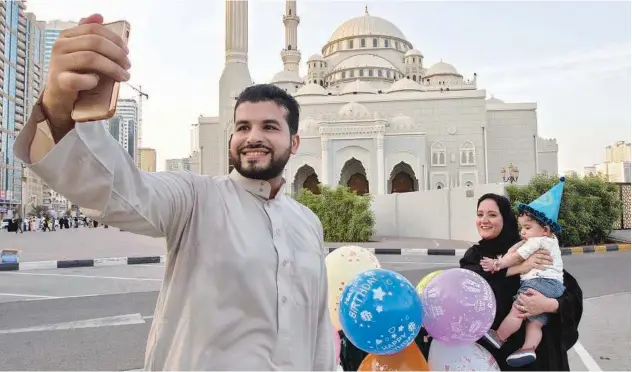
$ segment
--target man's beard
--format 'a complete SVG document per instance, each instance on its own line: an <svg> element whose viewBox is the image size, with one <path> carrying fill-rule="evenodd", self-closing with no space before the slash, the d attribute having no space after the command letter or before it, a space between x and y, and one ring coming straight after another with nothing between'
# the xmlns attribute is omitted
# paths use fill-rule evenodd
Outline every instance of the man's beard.
<svg viewBox="0 0 632 372"><path fill-rule="evenodd" d="M260 146L250 146L238 150L237 157L236 159L231 152L230 157L233 163L234 169L243 176L250 179L263 180L271 180L281 175L291 155L291 148L289 147L284 151L280 157L275 158L275 154L271 149ZM270 153L270 163L266 166L262 166L254 162L249 162L244 166L242 162L242 151L247 148L254 149L259 148L264 149Z"/></svg>

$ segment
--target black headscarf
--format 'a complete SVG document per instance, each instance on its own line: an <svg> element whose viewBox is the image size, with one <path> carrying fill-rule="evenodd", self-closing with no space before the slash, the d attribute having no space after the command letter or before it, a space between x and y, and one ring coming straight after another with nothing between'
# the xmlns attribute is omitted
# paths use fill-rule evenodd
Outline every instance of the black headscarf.
<svg viewBox="0 0 632 372"><path fill-rule="evenodd" d="M477 204L477 209L483 201L490 199L495 201L498 206L500 212L503 219L503 227L500 233L496 238L490 239L481 239L476 246L481 256L494 258L507 252L507 250L520 240L520 236L518 232L518 225L516 217L511 207L510 201L506 197L492 193L488 193L480 197Z"/></svg>

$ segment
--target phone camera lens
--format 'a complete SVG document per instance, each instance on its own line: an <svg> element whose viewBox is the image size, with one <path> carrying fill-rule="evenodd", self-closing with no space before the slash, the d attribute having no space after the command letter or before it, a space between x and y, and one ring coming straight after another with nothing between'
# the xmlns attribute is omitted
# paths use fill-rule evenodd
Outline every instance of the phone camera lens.
<svg viewBox="0 0 632 372"><path fill-rule="evenodd" d="M129 30L127 31L126 32L126 38L129 38L129 34L130 34Z"/></svg>

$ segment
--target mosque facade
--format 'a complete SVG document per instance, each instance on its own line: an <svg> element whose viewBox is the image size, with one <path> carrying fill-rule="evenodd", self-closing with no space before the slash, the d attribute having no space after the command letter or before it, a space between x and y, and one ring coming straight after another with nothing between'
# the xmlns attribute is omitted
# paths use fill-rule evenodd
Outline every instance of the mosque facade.
<svg viewBox="0 0 632 372"><path fill-rule="evenodd" d="M285 29L285 44L280 54L284 68L269 81L293 94L302 107L299 131L301 139L299 151L289 162L284 172L288 193L296 193L302 188L317 190L317 184L348 185L359 193L384 194L456 187L471 187L477 183L502 183L501 169L513 165L519 169L518 183L526 183L537 173L557 174L558 147L555 139L544 139L538 135L537 104L529 102L508 103L496 98L487 98L487 92L477 86L477 76L463 76L453 65L441 60L430 63L397 26L385 19L373 15L365 8L364 13L345 22L335 30L319 52L306 59L307 76L300 76L299 69L302 58L298 41L299 18L296 1L287 1L283 22ZM227 143L233 128L232 119L235 97L252 82L248 68L248 2L227 0L226 5L226 63L220 82L220 113L218 117L200 117L200 168L202 173L212 175L227 174L230 170Z"/></svg>

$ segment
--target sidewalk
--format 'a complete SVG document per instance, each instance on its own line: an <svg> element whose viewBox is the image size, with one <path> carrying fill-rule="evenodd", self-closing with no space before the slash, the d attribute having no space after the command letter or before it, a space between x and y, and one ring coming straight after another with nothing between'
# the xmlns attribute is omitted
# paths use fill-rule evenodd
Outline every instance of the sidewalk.
<svg viewBox="0 0 632 372"><path fill-rule="evenodd" d="M109 257L133 257L160 256L166 254L164 238L152 238L121 231L115 228L83 228L64 230L58 230L54 232L26 232L22 234L9 233L5 231L0 232L0 249L16 249L21 251L20 262L63 260L77 260ZM465 249L472 245L468 242L434 239L424 239L383 237L374 242L366 243L326 243L327 248L336 248L346 245L359 245L363 247L380 249L403 248L428 249Z"/></svg>
<svg viewBox="0 0 632 372"><path fill-rule="evenodd" d="M28 232L20 234L0 232L0 250L20 250L19 263L15 262L15 257L4 256L4 263L0 261L0 271L87 267L165 263L165 242L163 238L152 238L133 234L113 228L75 228L53 232ZM358 245L370 249L377 255L396 255L407 256L411 255L436 256L462 256L472 243L463 241L413 238L382 237L368 243L325 243L330 252L344 245ZM590 253L603 253L630 250L630 244L608 244L608 245L562 248L562 255L570 255Z"/></svg>

